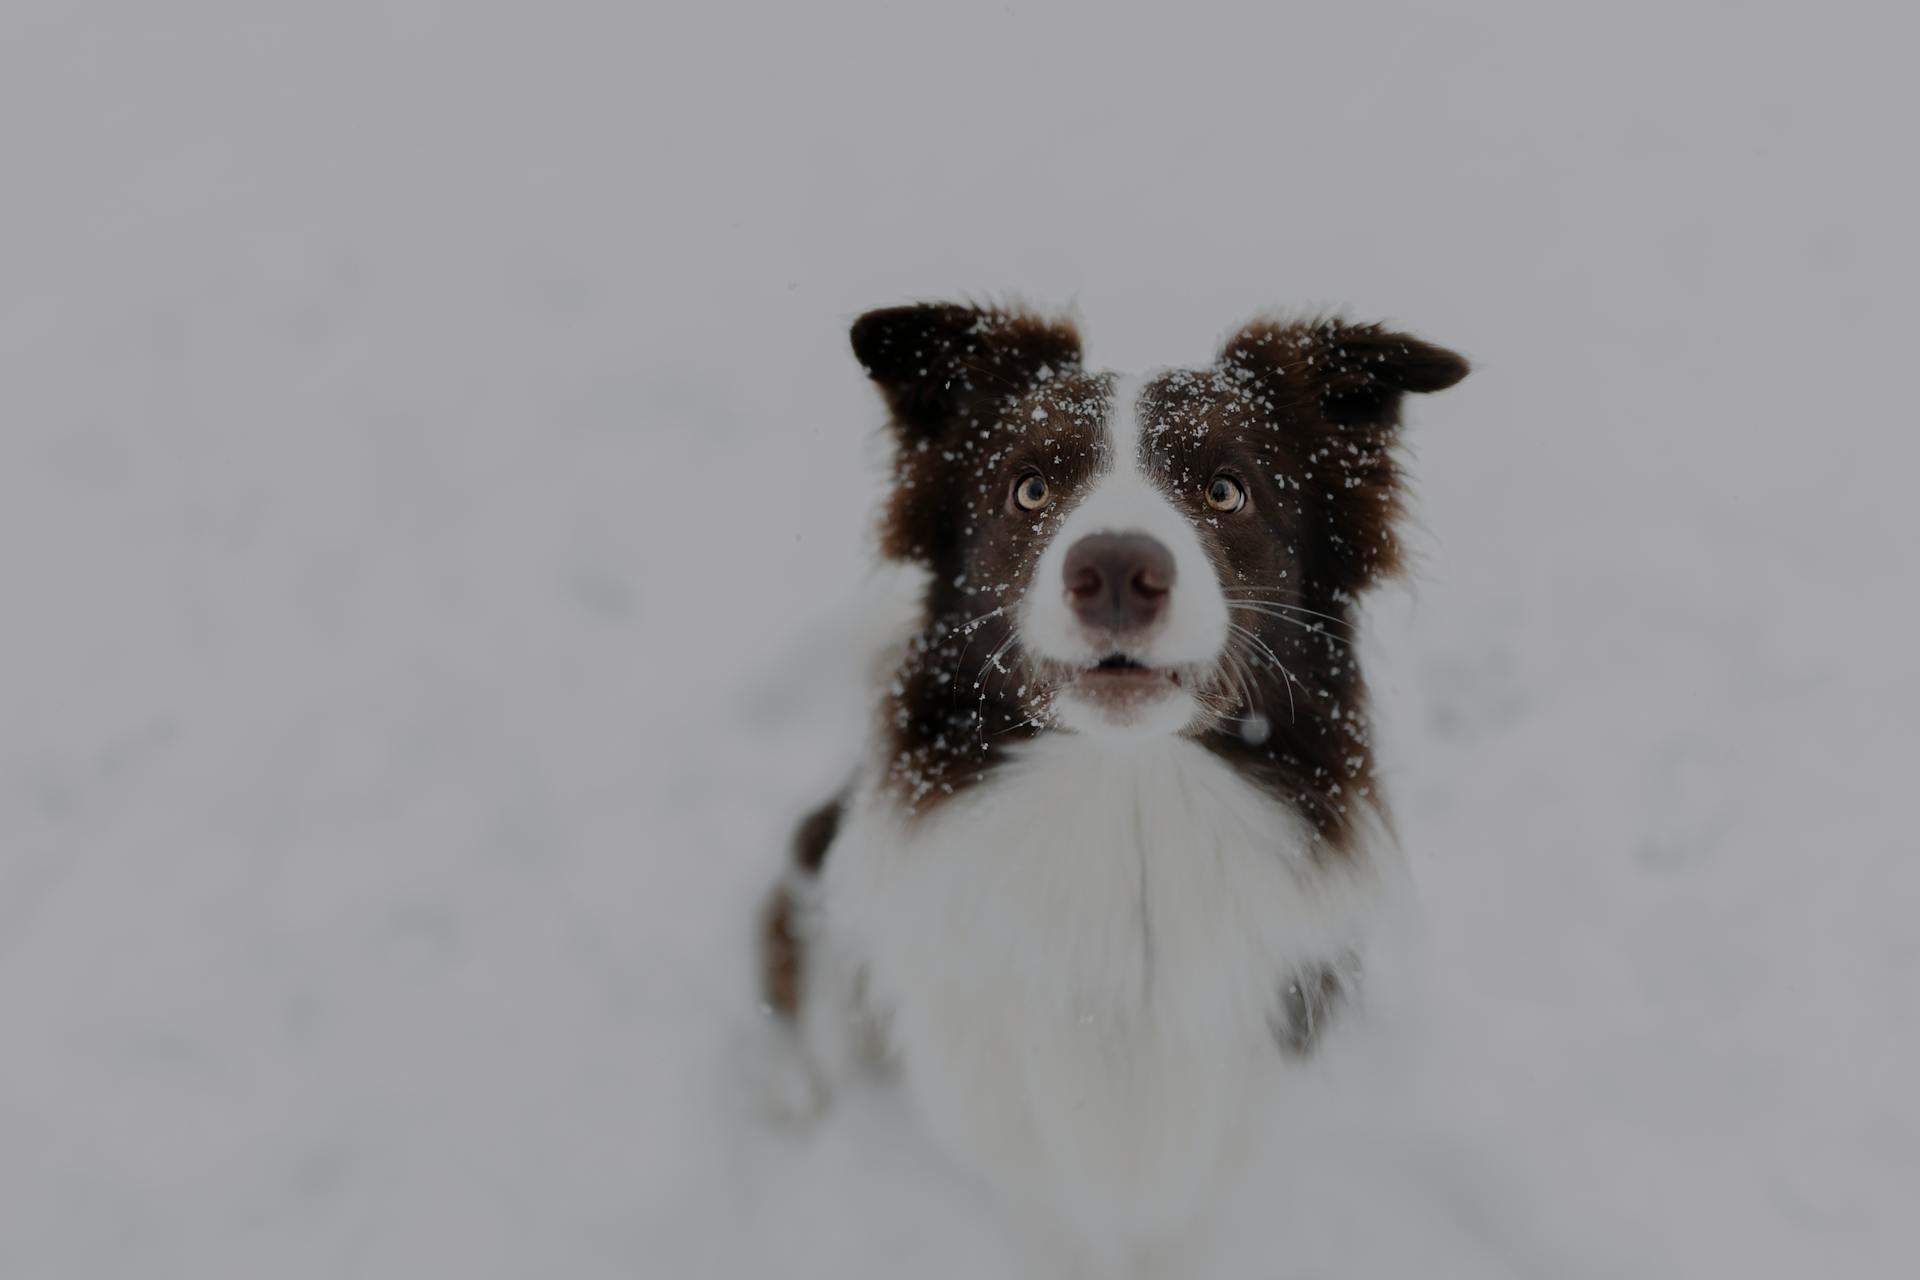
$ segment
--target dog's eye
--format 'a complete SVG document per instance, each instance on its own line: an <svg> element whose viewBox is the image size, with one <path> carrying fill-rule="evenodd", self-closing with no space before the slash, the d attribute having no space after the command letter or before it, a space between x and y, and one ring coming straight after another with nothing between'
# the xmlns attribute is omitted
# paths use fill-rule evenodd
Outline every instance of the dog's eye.
<svg viewBox="0 0 1920 1280"><path fill-rule="evenodd" d="M1224 473L1213 478L1206 493L1207 504L1214 510L1229 513L1240 510L1244 505L1246 500L1245 492L1239 483Z"/></svg>
<svg viewBox="0 0 1920 1280"><path fill-rule="evenodd" d="M1030 512L1038 511L1048 504L1051 495L1045 479L1038 472L1027 472L1015 482L1013 493L1014 502L1020 509Z"/></svg>

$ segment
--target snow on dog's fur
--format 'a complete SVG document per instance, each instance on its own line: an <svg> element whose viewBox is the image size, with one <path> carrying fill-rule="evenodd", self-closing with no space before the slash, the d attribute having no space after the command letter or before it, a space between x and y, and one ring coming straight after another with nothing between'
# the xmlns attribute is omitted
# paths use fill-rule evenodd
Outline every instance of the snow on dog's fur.
<svg viewBox="0 0 1920 1280"><path fill-rule="evenodd" d="M883 682L871 754L846 791L807 819L765 921L767 1002L795 1021L823 1084L866 1060L892 1061L935 1140L1010 1198L1085 1247L1145 1248L1177 1239L1233 1159L1238 1117L1315 1039L1352 989L1379 894L1385 831L1354 644L1358 595L1398 566L1402 479L1395 451L1403 393L1443 390L1468 372L1460 357L1400 333L1333 320L1253 322L1231 337L1212 366L1135 378L1085 372L1074 328L1020 311L926 304L869 312L852 327L853 349L889 405L898 461L881 528L884 555L924 571L922 607Z"/></svg>

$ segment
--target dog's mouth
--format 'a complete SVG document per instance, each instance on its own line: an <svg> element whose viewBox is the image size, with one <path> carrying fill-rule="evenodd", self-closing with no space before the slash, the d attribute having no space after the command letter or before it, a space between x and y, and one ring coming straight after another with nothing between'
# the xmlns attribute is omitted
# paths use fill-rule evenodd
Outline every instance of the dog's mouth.
<svg viewBox="0 0 1920 1280"><path fill-rule="evenodd" d="M1122 652L1113 652L1081 671L1074 682L1076 691L1096 702L1118 707L1151 698L1179 686L1181 682L1178 672L1170 668L1152 666Z"/></svg>
<svg viewBox="0 0 1920 1280"><path fill-rule="evenodd" d="M1115 648L1098 657L1084 656L1068 661L1043 661L1037 669L1048 693L1048 722L1076 732L1103 732L1109 730L1155 733L1179 733L1195 716L1208 677L1206 668L1188 664L1158 663L1134 652Z"/></svg>

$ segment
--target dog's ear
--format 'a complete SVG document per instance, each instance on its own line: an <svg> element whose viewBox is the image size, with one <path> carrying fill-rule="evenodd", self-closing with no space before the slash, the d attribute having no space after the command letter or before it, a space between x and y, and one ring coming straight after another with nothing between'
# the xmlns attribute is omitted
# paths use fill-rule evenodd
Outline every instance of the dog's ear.
<svg viewBox="0 0 1920 1280"><path fill-rule="evenodd" d="M937 433L964 408L992 399L1020 395L1039 382L1079 365L1081 356L1078 334L1069 322L1045 319L1025 312L945 303L926 303L869 311L853 324L850 335L855 356L885 396L897 427L906 438L926 438Z"/></svg>
<svg viewBox="0 0 1920 1280"><path fill-rule="evenodd" d="M1295 322L1257 321L1240 330L1223 347L1219 365L1232 376L1247 382L1277 421L1300 438L1306 471L1322 475L1317 488L1326 513L1321 533L1305 550L1304 589L1336 602L1397 571L1403 556L1398 534L1405 488L1393 445L1405 393L1439 391L1466 377L1468 362L1452 352L1377 325L1357 325L1334 319Z"/></svg>
<svg viewBox="0 0 1920 1280"><path fill-rule="evenodd" d="M1403 394L1441 391L1461 381L1471 369L1467 361L1453 352L1376 324L1352 324L1336 318L1286 323L1262 320L1250 323L1229 339L1221 351L1220 364L1285 393L1281 404L1310 393L1317 400L1323 416L1334 425L1390 428L1398 423Z"/></svg>

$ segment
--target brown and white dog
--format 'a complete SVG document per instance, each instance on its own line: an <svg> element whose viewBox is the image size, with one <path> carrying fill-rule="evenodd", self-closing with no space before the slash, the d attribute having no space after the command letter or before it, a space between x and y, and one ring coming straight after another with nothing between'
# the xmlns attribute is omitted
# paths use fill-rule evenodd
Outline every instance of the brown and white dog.
<svg viewBox="0 0 1920 1280"><path fill-rule="evenodd" d="M1233 335L1210 367L1130 377L1084 371L1073 327L1020 311L934 303L872 311L852 326L852 349L887 401L896 447L895 482L882 519L883 554L925 570L920 609L882 684L870 755L847 791L806 819L765 921L767 1003L797 1024L812 1069L823 1086L872 1055L897 1063L916 1109L940 1145L995 1186L1101 1254L1176 1239L1224 1171L1247 1105L1301 1054L1352 985L1380 894L1384 823L1354 642L1359 594L1399 566L1403 484L1395 452L1403 394L1446 389L1468 373L1461 357L1400 333L1333 320L1254 322Z"/></svg>

